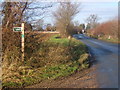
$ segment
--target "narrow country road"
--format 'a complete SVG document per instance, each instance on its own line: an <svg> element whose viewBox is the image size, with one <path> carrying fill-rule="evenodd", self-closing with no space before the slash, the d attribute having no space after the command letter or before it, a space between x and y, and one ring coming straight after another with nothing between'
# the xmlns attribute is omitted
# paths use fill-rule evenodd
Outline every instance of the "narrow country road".
<svg viewBox="0 0 120 90"><path fill-rule="evenodd" d="M87 45L90 52L93 56L95 58L95 62L93 67L95 67L96 68L94 72L92 73L96 73L96 79L98 83L100 89L101 88L118 88L119 84L118 86L118 57L120 54L118 48L118 44L116 44L110 43L95 39L88 37L82 34L78 34L80 35L74 35L74 37L78 39L79 40L80 40Z"/></svg>
<svg viewBox="0 0 120 90"><path fill-rule="evenodd" d="M91 38L81 34L74 35L75 38L79 40L80 40L87 45L89 50L93 57L92 60L94 61L92 67L86 70L81 71L74 74L70 76L54 80L48 80L44 82L41 82L41 83L26 87L27 88L118 88L118 57L120 54L118 51L118 46L117 44L109 43L95 39ZM117 89L116 89L114 90L119 90Z"/></svg>

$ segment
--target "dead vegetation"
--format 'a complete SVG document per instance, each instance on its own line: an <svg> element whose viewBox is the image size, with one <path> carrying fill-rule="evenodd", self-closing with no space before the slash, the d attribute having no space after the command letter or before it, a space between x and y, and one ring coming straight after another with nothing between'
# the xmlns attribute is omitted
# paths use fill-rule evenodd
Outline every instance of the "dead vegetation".
<svg viewBox="0 0 120 90"><path fill-rule="evenodd" d="M95 28L88 31L88 34L92 36L92 37L96 37L96 38L105 40L114 42L118 42L118 36L119 38L118 33L118 23L117 19L113 19L113 20L105 22L99 25Z"/></svg>
<svg viewBox="0 0 120 90"><path fill-rule="evenodd" d="M88 56L88 55L86 52L86 46L82 43L81 42L74 39L73 38L69 47L69 40L65 38L55 38L61 36L43 35L36 35L28 34L30 35L26 35L25 59L24 63L22 62L21 61L20 57L19 48L15 47L14 46L14 50L10 51L6 51L3 56L3 67L2 65L3 71L2 79L3 83L3 87L22 87L37 83L47 79L56 79L56 78L69 75L75 72L89 67ZM39 38L40 37L42 38Z"/></svg>
<svg viewBox="0 0 120 90"><path fill-rule="evenodd" d="M2 12L4 16L3 20L2 29L3 33L2 34L3 38L3 42L2 46L3 46L2 69L3 73L2 74L2 84L3 88L10 87L22 87L40 82L47 79L56 79L56 78L69 75L75 72L89 67L88 57L86 47L83 43L74 39L68 40L70 39L65 38L61 38L61 37L62 36L50 37L53 35L49 34L32 34L34 33L25 34L25 59L22 63L21 58L21 33L19 32L13 32L12 28L15 26L20 26L21 22L25 22L25 18L26 18L25 12L26 8L35 10L36 8L37 7L31 8L28 7L28 2L5 2L4 1L2 9L3 8ZM71 25L70 24L70 22L72 18L77 12L76 13L77 6L73 7L70 8L73 9L70 13L71 10L67 7L70 7L69 5L73 5L69 3L67 4L66 12L69 9L69 14L71 15L65 15L70 17L67 18L67 24L69 24L69 25L65 26L66 30L70 30L70 33L69 31L65 32L70 34L73 26ZM26 25L27 24L25 28L30 28L32 31L32 29L30 24L26 22ZM84 58L83 60L79 58ZM43 8L43 7L39 7L39 8ZM60 37L60 38L56 38L56 37ZM46 7L44 7L44 8L48 8ZM82 57L80 56L83 55Z"/></svg>
<svg viewBox="0 0 120 90"><path fill-rule="evenodd" d="M80 10L79 9L80 4L73 3L69 1L67 2L61 2L58 8L53 14L55 18L56 24L56 30L60 32L61 36L65 37L69 37L73 35L74 33L74 26L72 22L72 21L76 14L77 15L78 14Z"/></svg>

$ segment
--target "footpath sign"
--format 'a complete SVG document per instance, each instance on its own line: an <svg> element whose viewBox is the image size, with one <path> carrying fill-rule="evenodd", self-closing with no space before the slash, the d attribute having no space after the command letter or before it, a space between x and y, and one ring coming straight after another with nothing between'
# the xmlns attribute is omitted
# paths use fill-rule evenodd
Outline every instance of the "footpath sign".
<svg viewBox="0 0 120 90"><path fill-rule="evenodd" d="M22 31L22 27L14 27L13 30L15 32L21 32Z"/></svg>
<svg viewBox="0 0 120 90"><path fill-rule="evenodd" d="M21 47L22 57L22 61L24 61L24 22L23 24L22 22L21 27L13 27L13 31L16 32L21 32L21 43L22 49Z"/></svg>

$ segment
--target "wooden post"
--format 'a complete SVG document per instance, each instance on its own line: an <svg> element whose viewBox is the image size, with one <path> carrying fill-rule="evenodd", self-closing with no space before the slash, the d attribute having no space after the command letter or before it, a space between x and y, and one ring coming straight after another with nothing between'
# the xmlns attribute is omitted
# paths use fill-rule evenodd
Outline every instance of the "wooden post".
<svg viewBox="0 0 120 90"><path fill-rule="evenodd" d="M22 40L21 44L22 48L21 47L22 55L22 61L24 61L24 24L23 22L21 26L22 26L22 27L21 40L22 38L21 42Z"/></svg>

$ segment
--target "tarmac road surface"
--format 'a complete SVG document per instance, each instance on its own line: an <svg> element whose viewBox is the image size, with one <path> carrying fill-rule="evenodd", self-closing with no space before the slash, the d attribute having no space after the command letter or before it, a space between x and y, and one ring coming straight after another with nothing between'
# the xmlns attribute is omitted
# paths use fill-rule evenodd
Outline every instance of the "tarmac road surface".
<svg viewBox="0 0 120 90"><path fill-rule="evenodd" d="M92 73L96 73L97 74L96 77L97 75L96 79L98 83L100 89L101 88L118 88L120 85L118 85L118 56L120 56L120 51L119 53L118 46L120 45L116 44L110 43L95 39L89 37L83 34L77 34L73 36L78 39L79 40L80 40L87 45L90 52L93 56L95 60L95 62L93 66L97 69Z"/></svg>

